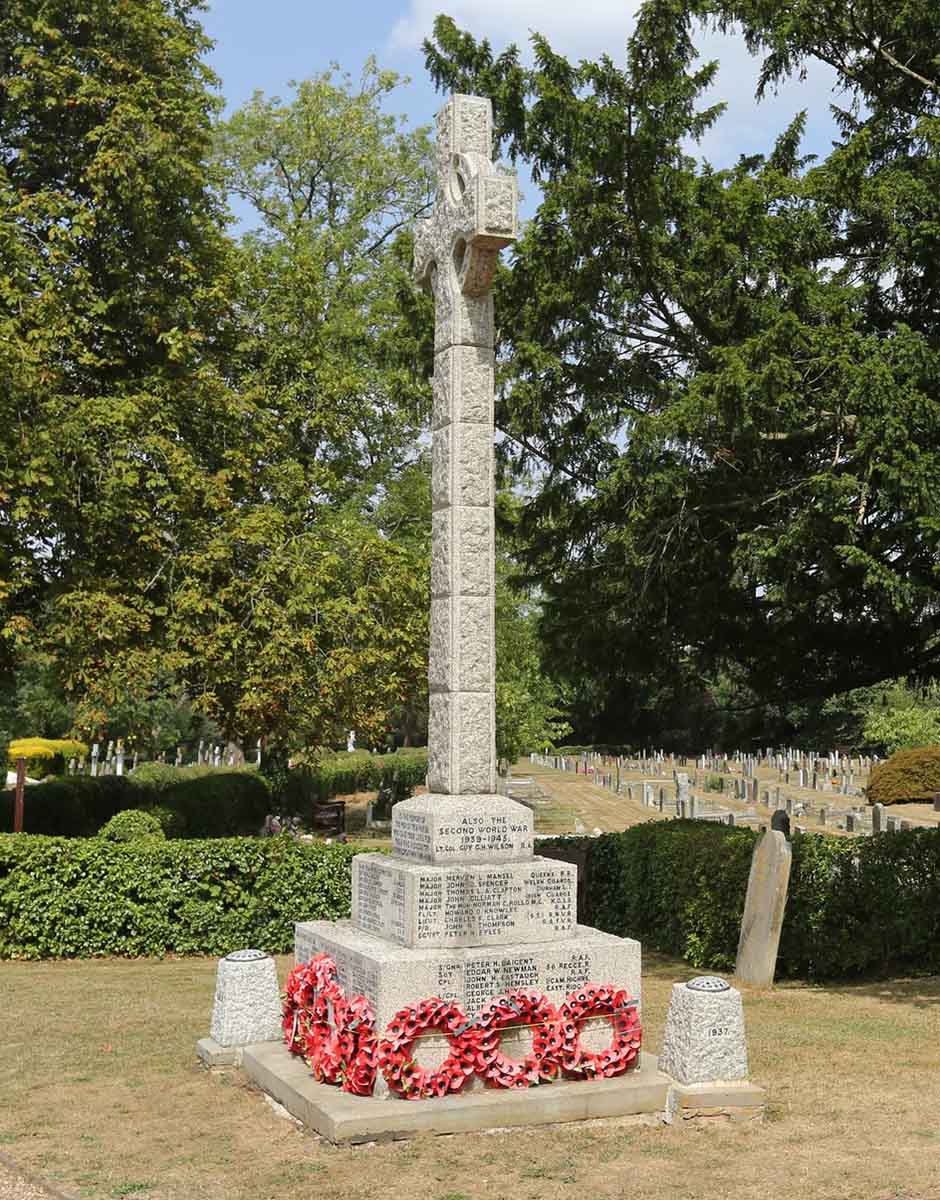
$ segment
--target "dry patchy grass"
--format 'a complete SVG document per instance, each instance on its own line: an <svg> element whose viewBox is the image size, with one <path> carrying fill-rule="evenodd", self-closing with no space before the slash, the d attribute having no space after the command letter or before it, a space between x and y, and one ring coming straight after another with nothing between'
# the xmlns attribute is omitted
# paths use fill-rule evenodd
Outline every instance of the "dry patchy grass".
<svg viewBox="0 0 940 1200"><path fill-rule="evenodd" d="M3 1024L0 1040L0 1150L23 1167L82 1197L160 1200L260 1200L288 1195L345 1200L392 1194L431 1200L540 1200L564 1196L763 1200L770 1194L814 1200L940 1200L940 1124L936 1118L940 1069L940 978L828 988L790 985L745 996L753 1079L768 1086L772 1106L764 1126L724 1125L704 1129L648 1128L615 1121L347 1148L333 1147L278 1116L237 1071L207 1073L194 1059L194 1041L207 1032L214 982L214 960L156 960L0 964ZM648 1046L658 1045L671 983L689 973L680 963L648 956L643 1007Z"/></svg>

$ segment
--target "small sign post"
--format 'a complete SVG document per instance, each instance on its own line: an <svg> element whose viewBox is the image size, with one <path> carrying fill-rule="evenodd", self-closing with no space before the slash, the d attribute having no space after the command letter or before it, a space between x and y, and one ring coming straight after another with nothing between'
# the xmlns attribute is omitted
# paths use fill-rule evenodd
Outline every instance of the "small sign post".
<svg viewBox="0 0 940 1200"><path fill-rule="evenodd" d="M16 761L16 775L14 809L13 832L18 833L23 832L24 804L24 798L26 774L26 757L18 757Z"/></svg>

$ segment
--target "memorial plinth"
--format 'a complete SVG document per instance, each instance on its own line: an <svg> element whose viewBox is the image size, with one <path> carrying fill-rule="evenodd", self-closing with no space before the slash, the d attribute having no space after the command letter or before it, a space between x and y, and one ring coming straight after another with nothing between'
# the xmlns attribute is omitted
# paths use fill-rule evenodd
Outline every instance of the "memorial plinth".
<svg viewBox="0 0 940 1200"><path fill-rule="evenodd" d="M540 858L504 865L474 864L463 866L435 867L392 861L386 855L359 855L352 864L352 922L358 929L408 947L425 948L507 944L522 940L558 940L572 934L576 917L577 866Z"/></svg>
<svg viewBox="0 0 940 1200"><path fill-rule="evenodd" d="M612 980L640 999L640 943L576 924L577 868L572 864L533 855L533 813L523 805L502 796L464 797L425 795L397 803L392 814L393 855L363 854L353 860L352 919L338 922L315 921L297 924L294 955L300 963L323 951L336 960L339 982L347 992L365 995L374 1007L380 1029L403 1005L431 995L458 1002L472 1018L488 1000L517 987L536 987L558 1003L585 982Z"/></svg>

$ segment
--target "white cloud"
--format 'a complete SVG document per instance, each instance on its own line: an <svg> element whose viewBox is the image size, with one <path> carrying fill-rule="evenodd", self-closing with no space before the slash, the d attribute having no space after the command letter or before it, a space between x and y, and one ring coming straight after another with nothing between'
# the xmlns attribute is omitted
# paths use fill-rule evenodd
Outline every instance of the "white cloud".
<svg viewBox="0 0 940 1200"><path fill-rule="evenodd" d="M544 34L554 49L572 59L594 59L605 53L623 63L627 39L633 28L636 5L623 0L410 0L408 10L391 31L392 49L416 49L431 32L435 16L443 10L474 36L488 38L496 51L515 41L526 56L531 30ZM805 80L791 79L759 104L754 99L760 61L749 54L740 35L701 32L695 40L703 60L718 59L721 65L715 84L702 103L727 102L727 113L706 136L697 151L720 167L733 163L739 155L768 151L774 138L802 108L808 110L809 118L804 151L825 154L835 130L828 110L834 73L822 64L811 63Z"/></svg>
<svg viewBox="0 0 940 1200"><path fill-rule="evenodd" d="M571 57L595 57L605 52L617 59L622 58L627 37L633 25L633 12L627 0L553 0L411 0L407 14L399 20L392 32L393 48L415 48L431 33L434 17L445 11L461 27L480 37L486 36L498 49L513 41L522 45L527 43L530 31L534 30L545 35L556 50Z"/></svg>

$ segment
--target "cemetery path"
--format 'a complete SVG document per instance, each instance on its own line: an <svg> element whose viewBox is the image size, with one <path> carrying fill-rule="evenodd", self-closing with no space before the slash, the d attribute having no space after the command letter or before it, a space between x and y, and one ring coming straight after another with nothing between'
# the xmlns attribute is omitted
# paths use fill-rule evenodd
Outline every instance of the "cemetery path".
<svg viewBox="0 0 940 1200"><path fill-rule="evenodd" d="M559 771L523 760L513 768L511 792L531 804L534 810L536 832L543 834L591 833L596 829L609 833L659 818L639 803L594 784L590 776ZM531 788L521 781L532 779Z"/></svg>
<svg viewBox="0 0 940 1200"><path fill-rule="evenodd" d="M665 813L645 807L637 800L631 801L627 795L593 784L591 775L559 770L522 760L513 769L513 792L520 783L519 799L533 798L537 832L552 834L621 830L643 821L673 818L675 789L671 765L665 763L658 773L622 768L620 775L623 785L652 781L656 787L665 786L669 802ZM843 796L834 791L815 790L781 782L780 772L761 767L756 774L761 792L768 790L773 796L777 787L803 809L790 819L810 831L841 837L859 836L840 827L844 811L859 805L871 820L864 796ZM706 792L703 785L706 772L679 765L690 774L692 792L707 808L734 812L745 824L768 826L774 806L755 806L730 794L732 782L741 778L740 768L725 773L725 791ZM930 804L899 804L886 808L886 816L910 821L914 826L940 827L940 817ZM818 810L825 805L830 811L830 819L823 825ZM615 766L597 768L615 775Z"/></svg>

